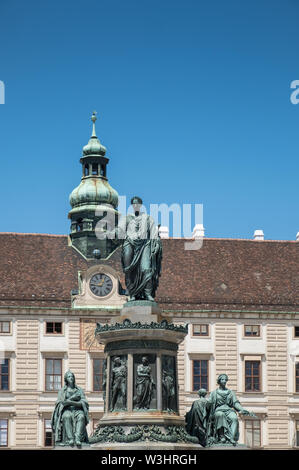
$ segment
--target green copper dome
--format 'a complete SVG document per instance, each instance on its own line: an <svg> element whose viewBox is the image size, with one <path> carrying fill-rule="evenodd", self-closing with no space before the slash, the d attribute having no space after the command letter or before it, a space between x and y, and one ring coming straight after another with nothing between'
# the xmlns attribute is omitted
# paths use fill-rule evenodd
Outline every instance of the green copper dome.
<svg viewBox="0 0 299 470"><path fill-rule="evenodd" d="M117 191L112 188L108 182L109 181L99 178L95 178L91 177L89 178L83 178L79 186L74 189L70 195L70 203L73 208L80 206L105 204L111 204L115 209L118 204L118 195Z"/></svg>
<svg viewBox="0 0 299 470"><path fill-rule="evenodd" d="M116 208L118 204L118 192L112 188L108 182L106 175L106 167L109 161L108 157L105 157L106 149L100 142L96 134L95 129L96 113L94 112L91 119L93 123L92 135L87 145L83 147L83 154L80 160L83 167L83 175L80 183L72 192L69 199L72 209L69 214L69 216L75 213L79 213L81 208L85 210L89 209L94 211L96 206L103 204L109 204Z"/></svg>

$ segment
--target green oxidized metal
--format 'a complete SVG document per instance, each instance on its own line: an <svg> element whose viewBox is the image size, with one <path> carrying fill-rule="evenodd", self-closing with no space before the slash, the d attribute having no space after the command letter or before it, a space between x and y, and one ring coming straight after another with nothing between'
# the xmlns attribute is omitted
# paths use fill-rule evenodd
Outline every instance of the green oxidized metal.
<svg viewBox="0 0 299 470"><path fill-rule="evenodd" d="M198 444L198 439L194 436L190 436L185 430L184 426L168 426L164 428L156 425L140 425L131 427L125 426L119 426L98 426L94 434L90 437L89 442L92 443L105 442L128 443L140 441L165 442L172 443L189 443Z"/></svg>
<svg viewBox="0 0 299 470"><path fill-rule="evenodd" d="M86 258L93 258L93 253L94 249L100 249L102 258L106 258L118 245L118 240L108 238L100 239L96 236L95 230L99 221L104 217L108 215L112 223L117 223L118 213L116 209L118 202L118 192L112 188L107 179L107 167L109 160L105 155L107 150L100 142L95 131L96 112L92 114L93 128L92 135L87 145L83 147L83 154L80 160L82 167L82 176L80 184L74 189L70 195L70 203L72 208L67 216L71 219L71 231L70 238L73 246Z"/></svg>
<svg viewBox="0 0 299 470"><path fill-rule="evenodd" d="M178 347L177 343L172 343L167 341L155 340L125 340L121 341L115 341L108 343L105 347L105 353L112 351L128 349L130 350L137 349L141 350L144 349L152 349L156 350L160 349L164 349L173 351L177 351Z"/></svg>
<svg viewBox="0 0 299 470"><path fill-rule="evenodd" d="M145 330L153 329L157 330L169 330L173 331L188 334L188 324L184 325L175 325L169 322L164 318L160 323L156 322L146 323L137 322L133 323L129 319L125 319L122 323L117 323L109 325L108 324L102 325L98 323L95 331L95 335L103 332L121 330L127 329L132 330L140 329Z"/></svg>

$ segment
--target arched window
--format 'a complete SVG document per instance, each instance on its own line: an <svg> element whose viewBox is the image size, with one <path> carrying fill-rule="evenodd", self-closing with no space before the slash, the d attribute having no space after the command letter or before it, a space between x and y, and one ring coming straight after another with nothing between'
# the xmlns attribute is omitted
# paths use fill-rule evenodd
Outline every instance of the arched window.
<svg viewBox="0 0 299 470"><path fill-rule="evenodd" d="M101 169L100 172L101 176L107 177L106 176L106 165L101 165Z"/></svg>
<svg viewBox="0 0 299 470"><path fill-rule="evenodd" d="M98 165L97 163L93 163L92 166L92 175L98 175Z"/></svg>

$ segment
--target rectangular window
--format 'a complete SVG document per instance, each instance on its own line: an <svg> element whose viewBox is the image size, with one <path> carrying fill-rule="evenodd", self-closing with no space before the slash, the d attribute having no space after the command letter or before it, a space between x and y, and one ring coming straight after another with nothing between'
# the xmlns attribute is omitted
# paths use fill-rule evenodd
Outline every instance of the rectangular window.
<svg viewBox="0 0 299 470"><path fill-rule="evenodd" d="M245 391L260 391L260 361L245 361Z"/></svg>
<svg viewBox="0 0 299 470"><path fill-rule="evenodd" d="M258 325L244 325L244 336L249 337L259 337L260 335L260 326Z"/></svg>
<svg viewBox="0 0 299 470"><path fill-rule="evenodd" d="M245 422L245 444L249 447L260 447L261 445L261 433L260 420L252 420L246 419Z"/></svg>
<svg viewBox="0 0 299 470"><path fill-rule="evenodd" d="M93 391L103 391L104 366L104 359L93 359Z"/></svg>
<svg viewBox="0 0 299 470"><path fill-rule="evenodd" d="M49 419L45 419L44 422L44 446L47 447L52 447L53 445L53 437L51 424L51 420Z"/></svg>
<svg viewBox="0 0 299 470"><path fill-rule="evenodd" d="M98 165L97 163L93 163L92 166L92 175L98 175Z"/></svg>
<svg viewBox="0 0 299 470"><path fill-rule="evenodd" d="M8 445L8 419L0 419L0 447L7 447Z"/></svg>
<svg viewBox="0 0 299 470"><path fill-rule="evenodd" d="M46 359L46 366L45 383L45 387L46 391L55 391L59 390L62 386L62 360L60 359Z"/></svg>
<svg viewBox="0 0 299 470"><path fill-rule="evenodd" d="M193 360L193 391L197 391L201 388L206 388L204 389L208 390L208 360Z"/></svg>
<svg viewBox="0 0 299 470"><path fill-rule="evenodd" d="M46 334L62 334L62 322L46 322Z"/></svg>
<svg viewBox="0 0 299 470"><path fill-rule="evenodd" d="M294 329L294 337L299 337L299 326L295 326Z"/></svg>
<svg viewBox="0 0 299 470"><path fill-rule="evenodd" d="M10 323L12 322L8 321L1 321L0 324L0 333L6 333L4 334L10 333Z"/></svg>
<svg viewBox="0 0 299 470"><path fill-rule="evenodd" d="M299 363L296 363L295 369L296 371L295 375L296 383L296 392L299 392Z"/></svg>
<svg viewBox="0 0 299 470"><path fill-rule="evenodd" d="M193 327L193 336L208 336L209 334L209 325L205 324L194 324Z"/></svg>
<svg viewBox="0 0 299 470"><path fill-rule="evenodd" d="M0 390L4 391L8 391L9 389L9 359L5 359L1 361L0 362Z"/></svg>

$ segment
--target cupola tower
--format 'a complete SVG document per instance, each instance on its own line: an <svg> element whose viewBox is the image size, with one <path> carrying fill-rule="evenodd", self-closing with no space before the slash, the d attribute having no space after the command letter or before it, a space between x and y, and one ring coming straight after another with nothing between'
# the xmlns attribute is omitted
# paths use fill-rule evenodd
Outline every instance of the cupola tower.
<svg viewBox="0 0 299 470"><path fill-rule="evenodd" d="M99 226L99 221L108 215L110 219L116 224L118 214L116 209L118 204L118 193L112 188L108 182L107 173L107 167L109 160L106 156L106 149L100 142L96 135L95 124L97 117L94 111L91 118L92 122L92 135L87 145L83 146L83 153L80 162L82 165L82 172L81 183L74 189L70 195L70 203L72 208L67 216L71 219L71 232L70 237L72 246L80 252L85 258L90 259L95 258L95 249L97 254L100 252L101 258L106 258L117 247L117 240L104 237L97 237L97 230Z"/></svg>

